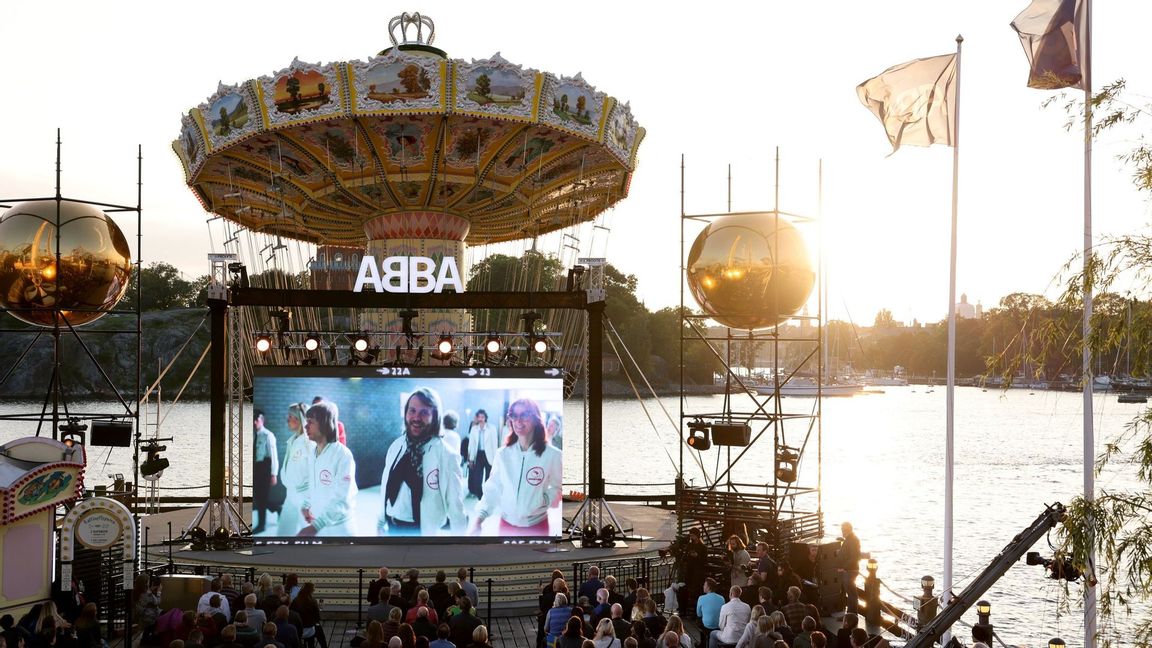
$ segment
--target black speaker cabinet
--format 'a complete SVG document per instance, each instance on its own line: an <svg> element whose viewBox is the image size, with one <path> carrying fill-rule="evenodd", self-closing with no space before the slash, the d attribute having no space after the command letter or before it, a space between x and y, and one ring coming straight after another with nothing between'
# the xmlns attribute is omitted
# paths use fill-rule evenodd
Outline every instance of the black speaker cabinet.
<svg viewBox="0 0 1152 648"><path fill-rule="evenodd" d="M131 422L119 421L92 421L89 436L89 446L131 447L133 426Z"/></svg>
<svg viewBox="0 0 1152 648"><path fill-rule="evenodd" d="M712 423L712 441L714 445L721 446L747 446L750 442L750 434L751 430L749 425L745 423Z"/></svg>

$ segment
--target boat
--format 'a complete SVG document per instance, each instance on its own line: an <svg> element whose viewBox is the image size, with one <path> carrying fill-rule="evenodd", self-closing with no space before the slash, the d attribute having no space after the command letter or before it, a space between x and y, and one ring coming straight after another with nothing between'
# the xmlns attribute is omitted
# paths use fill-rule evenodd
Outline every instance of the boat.
<svg viewBox="0 0 1152 648"><path fill-rule="evenodd" d="M777 395L788 397L846 397L861 393L865 387L864 383L856 382L833 382L820 384L814 378L804 377L796 377L780 384L778 388L773 385L762 385L757 387L757 392L763 395Z"/></svg>
<svg viewBox="0 0 1152 648"><path fill-rule="evenodd" d="M1131 392L1125 392L1119 394L1117 398L1117 402L1122 403L1147 403L1148 399L1147 395L1141 393Z"/></svg>

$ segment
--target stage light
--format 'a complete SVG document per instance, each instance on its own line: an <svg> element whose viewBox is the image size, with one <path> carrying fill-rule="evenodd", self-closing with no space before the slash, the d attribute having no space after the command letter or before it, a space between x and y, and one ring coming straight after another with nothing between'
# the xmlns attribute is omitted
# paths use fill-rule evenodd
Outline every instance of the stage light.
<svg viewBox="0 0 1152 648"><path fill-rule="evenodd" d="M598 538L599 545L604 548L613 548L615 545L617 534L617 528L611 523L606 525L600 530Z"/></svg>
<svg viewBox="0 0 1152 648"><path fill-rule="evenodd" d="M212 533L211 544L213 549L218 551L229 550L232 538L231 534L226 527L220 526Z"/></svg>
<svg viewBox="0 0 1152 648"><path fill-rule="evenodd" d="M588 524L583 527L580 542L582 548L593 548L598 546L598 531L594 524Z"/></svg>
<svg viewBox="0 0 1152 648"><path fill-rule="evenodd" d="M497 333L490 333L486 339L484 348L488 354L498 354L503 346Z"/></svg>
<svg viewBox="0 0 1152 648"><path fill-rule="evenodd" d="M292 316L291 312L285 309L276 309L269 312L270 317L276 321L278 333L282 336L288 334L291 328L291 324Z"/></svg>
<svg viewBox="0 0 1152 648"><path fill-rule="evenodd" d="M186 536L191 542L191 550L196 551L204 551L208 549L208 535L206 531L199 527L195 527L186 531Z"/></svg>
<svg viewBox="0 0 1152 648"><path fill-rule="evenodd" d="M548 343L546 338L542 335L533 336L531 345L534 352L538 354L544 354L548 349Z"/></svg>
<svg viewBox="0 0 1152 648"><path fill-rule="evenodd" d="M354 334L352 342L352 348L357 352L363 352L367 350L369 345L368 339L362 334Z"/></svg>
<svg viewBox="0 0 1152 648"><path fill-rule="evenodd" d="M161 457L159 453L166 450L166 446L157 443L153 441L149 441L138 450L146 455L146 460L140 464L140 473L142 478L149 481L154 481L160 478L164 470L170 466L169 459Z"/></svg>
<svg viewBox="0 0 1152 648"><path fill-rule="evenodd" d="M453 340L451 335L442 335L438 343L437 348L438 353L442 356L452 355L454 348Z"/></svg>
<svg viewBox="0 0 1152 648"><path fill-rule="evenodd" d="M1066 644L1064 640L1057 637L1049 640L1048 645L1049 648L1065 648Z"/></svg>
<svg viewBox="0 0 1152 648"><path fill-rule="evenodd" d="M261 353L266 353L271 349L272 345L271 339L266 335L261 335L256 338L255 347L256 350Z"/></svg>
<svg viewBox="0 0 1152 648"><path fill-rule="evenodd" d="M308 352L316 351L320 345L320 341L317 334L311 333L306 338L304 343L304 347Z"/></svg>
<svg viewBox="0 0 1152 648"><path fill-rule="evenodd" d="M778 449L776 455L776 463L775 474L778 481L784 483L792 483L796 481L798 473L798 467L799 455L797 449L782 445Z"/></svg>
<svg viewBox="0 0 1152 648"><path fill-rule="evenodd" d="M73 418L69 418L66 422L59 425L58 428L62 434L60 439L67 447L71 448L75 446L84 444L84 433L88 428L88 426L79 422L79 419Z"/></svg>
<svg viewBox="0 0 1152 648"><path fill-rule="evenodd" d="M696 450L701 451L707 450L711 448L712 444L709 437L710 425L701 420L697 419L688 423L689 435L686 442L688 446Z"/></svg>

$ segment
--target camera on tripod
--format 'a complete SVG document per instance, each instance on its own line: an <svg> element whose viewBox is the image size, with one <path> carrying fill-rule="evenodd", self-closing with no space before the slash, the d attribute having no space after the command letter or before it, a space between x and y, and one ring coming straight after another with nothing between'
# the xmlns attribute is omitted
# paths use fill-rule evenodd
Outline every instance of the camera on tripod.
<svg viewBox="0 0 1152 648"><path fill-rule="evenodd" d="M1038 552L1028 552L1026 555L1026 565L1042 565L1048 573L1048 577L1055 580L1065 580L1071 582L1078 580L1082 576L1082 572L1075 566L1070 558L1066 557L1059 559L1042 557Z"/></svg>

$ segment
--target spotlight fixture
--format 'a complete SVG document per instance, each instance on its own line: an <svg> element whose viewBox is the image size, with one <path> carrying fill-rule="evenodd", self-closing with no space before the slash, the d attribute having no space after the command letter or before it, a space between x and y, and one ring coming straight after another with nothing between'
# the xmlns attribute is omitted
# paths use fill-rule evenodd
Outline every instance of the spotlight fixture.
<svg viewBox="0 0 1152 648"><path fill-rule="evenodd" d="M498 334L494 332L489 334L486 339L484 347L486 352L490 354L495 354L499 353L502 347L502 344Z"/></svg>
<svg viewBox="0 0 1152 648"><path fill-rule="evenodd" d="M601 548L614 548L618 532L617 527L610 523L601 528L598 537L598 543Z"/></svg>
<svg viewBox="0 0 1152 648"><path fill-rule="evenodd" d="M310 333L307 337L304 342L304 347L307 351L312 352L317 350L320 345L320 341L318 335L314 333Z"/></svg>
<svg viewBox="0 0 1152 648"><path fill-rule="evenodd" d="M270 337L266 335L261 335L256 338L255 346L256 352L265 353L271 349L272 345Z"/></svg>
<svg viewBox="0 0 1152 648"><path fill-rule="evenodd" d="M352 341L352 348L357 352L361 353L367 350L369 345L367 337L363 334L354 334Z"/></svg>
<svg viewBox="0 0 1152 648"><path fill-rule="evenodd" d="M688 446L696 450L701 451L710 449L712 444L710 438L710 425L702 420L697 419L688 423L689 434L686 442Z"/></svg>
<svg viewBox="0 0 1152 648"><path fill-rule="evenodd" d="M156 481L161 477L165 469L170 466L169 459L160 456L160 453L167 449L165 445L158 444L157 442L150 440L139 448L140 452L145 453L146 459L139 466L140 473L142 478L148 481Z"/></svg>
<svg viewBox="0 0 1152 648"><path fill-rule="evenodd" d="M441 336L437 346L438 353L442 356L448 356L452 354L454 349L454 345L452 337L450 334L445 334Z"/></svg>
<svg viewBox="0 0 1152 648"><path fill-rule="evenodd" d="M784 483L792 483L796 481L798 473L798 462L800 457L797 449L782 444L778 449L776 455L776 461L775 474L778 481Z"/></svg>
<svg viewBox="0 0 1152 648"><path fill-rule="evenodd" d="M580 544L582 548L593 548L598 546L598 530L594 524L586 524L583 528L581 533Z"/></svg>
<svg viewBox="0 0 1152 648"><path fill-rule="evenodd" d="M548 348L548 343L546 338L542 335L537 334L531 337L531 347L534 352L541 355L547 352Z"/></svg>
<svg viewBox="0 0 1152 648"><path fill-rule="evenodd" d="M191 542L191 550L196 551L204 551L208 549L208 533L202 528L197 527L187 530L186 536Z"/></svg>
<svg viewBox="0 0 1152 648"><path fill-rule="evenodd" d="M59 425L58 428L62 434L60 439L67 447L71 448L75 446L84 444L84 433L88 428L88 426L79 422L78 418L69 418L66 422Z"/></svg>

